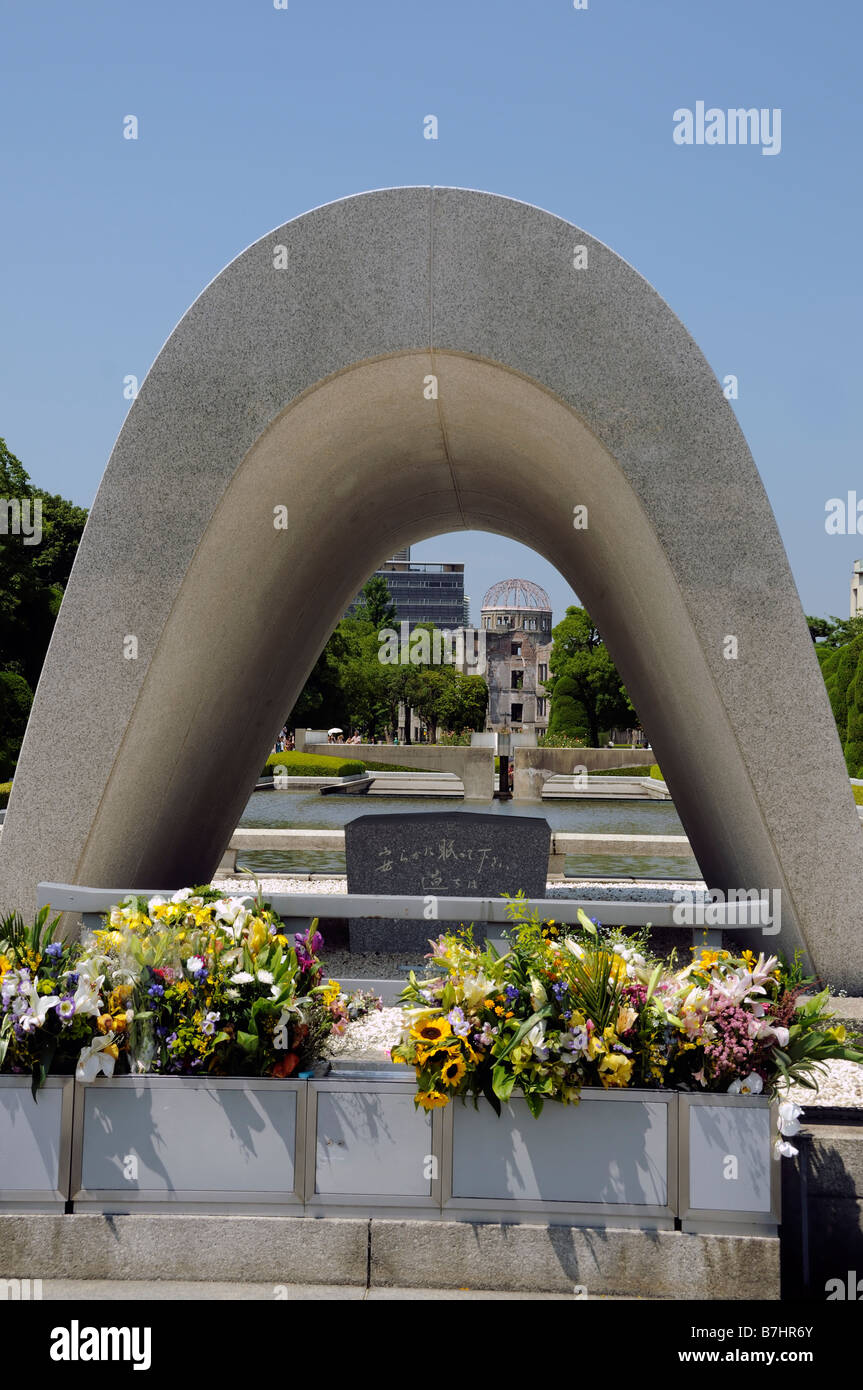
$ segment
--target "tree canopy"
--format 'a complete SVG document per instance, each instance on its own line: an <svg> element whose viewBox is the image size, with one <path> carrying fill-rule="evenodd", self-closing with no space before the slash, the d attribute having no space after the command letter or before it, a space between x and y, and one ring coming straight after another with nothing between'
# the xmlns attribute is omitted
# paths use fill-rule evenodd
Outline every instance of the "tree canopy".
<svg viewBox="0 0 863 1390"><path fill-rule="evenodd" d="M64 498L34 486L22 463L0 438L0 499L19 504L29 500L31 536L35 543L24 543L31 537L16 533L8 523L8 508L3 512L6 524L0 534L0 685L0 761L8 778L14 768L34 690L37 683L88 512ZM33 505L38 501L41 505L41 535L31 530L39 514Z"/></svg>
<svg viewBox="0 0 863 1390"><path fill-rule="evenodd" d="M461 674L451 665L430 661L382 661L381 630L395 625L398 616L382 577L374 576L366 585L354 614L341 620L316 663L287 721L292 726L338 727L361 730L370 739L397 732L399 704L414 709L429 728L434 739L439 728L456 733L483 728L488 700L488 688L482 676ZM434 624L418 624L433 634ZM433 654L434 644L430 641L428 647Z"/></svg>
<svg viewBox="0 0 863 1390"><path fill-rule="evenodd" d="M586 610L581 607L569 606L564 618L552 631L553 646L549 661L550 674L545 684L551 695L548 734L586 737L590 746L598 747L600 731L618 724L632 724L634 709L600 634Z"/></svg>

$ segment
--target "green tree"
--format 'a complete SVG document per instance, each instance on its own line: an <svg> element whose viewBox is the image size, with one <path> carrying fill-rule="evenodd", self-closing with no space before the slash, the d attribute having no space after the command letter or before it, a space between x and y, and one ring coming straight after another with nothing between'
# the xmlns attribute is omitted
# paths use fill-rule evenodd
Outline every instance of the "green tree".
<svg viewBox="0 0 863 1390"><path fill-rule="evenodd" d="M29 499L30 536L15 534L9 526L0 533L0 671L20 678L12 682L6 678L0 704L0 755L8 775L14 768L34 690L39 676L88 512L61 497L35 487L22 463L0 438L0 499L20 505ZM41 504L41 536L37 528L39 517L35 504Z"/></svg>
<svg viewBox="0 0 863 1390"><path fill-rule="evenodd" d="M849 775L856 778L863 775L863 652L858 657L853 679L848 690L847 703L846 736L844 747L844 753Z"/></svg>
<svg viewBox="0 0 863 1390"><path fill-rule="evenodd" d="M598 747L600 730L618 723L629 723L633 718L634 710L616 669L596 627L583 607L569 606L564 619L552 630L553 645L549 660L550 677L544 684L550 691L549 734L565 734L576 737L587 735L590 746Z"/></svg>
<svg viewBox="0 0 863 1390"><path fill-rule="evenodd" d="M833 615L829 619L807 616L806 621L820 658L825 650L834 650L844 646L863 634L863 616L857 616L844 619Z"/></svg>
<svg viewBox="0 0 863 1390"><path fill-rule="evenodd" d="M863 633L852 641L838 648L826 648L821 658L821 667L850 777L863 776Z"/></svg>
<svg viewBox="0 0 863 1390"><path fill-rule="evenodd" d="M398 729L400 704L408 710L414 706L418 691L419 671L417 667L408 663L399 663L386 664L383 669L383 687L385 694L388 727L395 733ZM411 722L408 717L405 722L404 743L411 744Z"/></svg>
<svg viewBox="0 0 863 1390"><path fill-rule="evenodd" d="M459 674L458 681L460 696L460 705L455 719L450 727L454 733L459 734L467 731L481 732L484 726L489 700L488 686L484 678L477 674Z"/></svg>
<svg viewBox="0 0 863 1390"><path fill-rule="evenodd" d="M386 627L392 627L397 619L397 608L390 595L389 589L383 576L376 574L369 579L361 592L360 600L353 616L358 620L370 623L377 632Z"/></svg>
<svg viewBox="0 0 863 1390"><path fill-rule="evenodd" d="M32 702L32 692L22 675L9 671L0 671L0 782L9 780L13 774Z"/></svg>

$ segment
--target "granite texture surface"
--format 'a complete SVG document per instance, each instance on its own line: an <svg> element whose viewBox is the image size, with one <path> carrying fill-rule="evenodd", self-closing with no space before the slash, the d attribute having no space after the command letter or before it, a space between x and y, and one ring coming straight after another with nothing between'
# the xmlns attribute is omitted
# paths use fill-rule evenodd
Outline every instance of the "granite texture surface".
<svg viewBox="0 0 863 1390"><path fill-rule="evenodd" d="M707 361L668 306L630 266L579 228L522 202L460 189L401 188L364 194L327 205L272 231L237 257L196 300L153 363L117 440L85 530L36 694L0 844L0 906L31 911L40 879L126 889L157 881L177 886L212 876L285 714L340 614L381 559L406 543L465 527L504 533L538 551L559 569L597 621L646 728L705 878L712 887L782 891L782 933L752 936L756 948L802 950L834 988L863 989L860 931L863 843L832 714L775 519L736 417ZM587 269L573 268L574 246L588 247ZM574 528L575 507L587 507L587 529Z"/></svg>
<svg viewBox="0 0 863 1390"><path fill-rule="evenodd" d="M495 896L523 891L527 897L540 897L545 891L551 832L547 821L540 817L501 816L460 810L359 816L345 825L347 892L359 894L424 895L434 918L420 922L365 918L350 919L350 950L360 952L403 951L427 952L429 938L460 924L438 919L435 904L436 896ZM474 940L485 939L484 925L475 924Z"/></svg>

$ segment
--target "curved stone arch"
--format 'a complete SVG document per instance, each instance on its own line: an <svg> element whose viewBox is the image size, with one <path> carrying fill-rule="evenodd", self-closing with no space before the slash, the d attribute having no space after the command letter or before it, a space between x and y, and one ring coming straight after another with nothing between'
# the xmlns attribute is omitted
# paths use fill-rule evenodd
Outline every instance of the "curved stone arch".
<svg viewBox="0 0 863 1390"><path fill-rule="evenodd" d="M34 702L0 846L0 902L30 907L40 878L107 886L179 886L211 875L284 715L335 622L368 573L400 545L459 528L492 530L522 541L556 564L596 618L648 730L705 877L712 886L782 890L782 933L759 942L770 950L801 945L835 986L859 981L855 895L863 865L861 834L826 693L772 511L731 407L695 343L655 291L607 247L546 211L487 194L452 189L405 188L360 195L318 209L270 233L234 260L197 299L159 354L122 429L91 512ZM572 525L575 506L588 507L588 530ZM290 509L287 532L273 526L278 506ZM575 246L587 247L587 268L574 268ZM724 656L726 637L737 638L737 660ZM123 657L127 636L137 639L137 658Z"/></svg>

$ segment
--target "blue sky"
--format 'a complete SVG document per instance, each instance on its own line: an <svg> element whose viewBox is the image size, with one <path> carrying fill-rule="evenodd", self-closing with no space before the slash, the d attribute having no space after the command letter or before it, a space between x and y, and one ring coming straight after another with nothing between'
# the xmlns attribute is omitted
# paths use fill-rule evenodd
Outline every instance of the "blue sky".
<svg viewBox="0 0 863 1390"><path fill-rule="evenodd" d="M827 536L824 526L826 499L863 487L858 402L863 372L860 254L862 107L857 63L863 39L863 7L854 0L724 0L593 0L580 12L567 0L291 0L285 12L266 0L157 0L63 5L0 1L0 431L38 484L89 505L126 411L123 376L143 377L165 339L200 289L243 248L272 227L321 203L369 188L420 183L483 188L544 206L608 243L654 284L693 334L718 376L737 375L740 394L734 405L770 496L807 612L846 614L851 563L863 553L863 536ZM422 543L415 556L466 560L473 607L493 580L517 573L546 585L558 616L572 594L544 560L501 538L463 534ZM782 151L766 158L757 147L679 147L672 140L674 110L702 101L717 107L782 108ZM122 139L122 118L132 112L141 120L138 142ZM440 118L439 140L422 138L422 119L431 112Z"/></svg>

